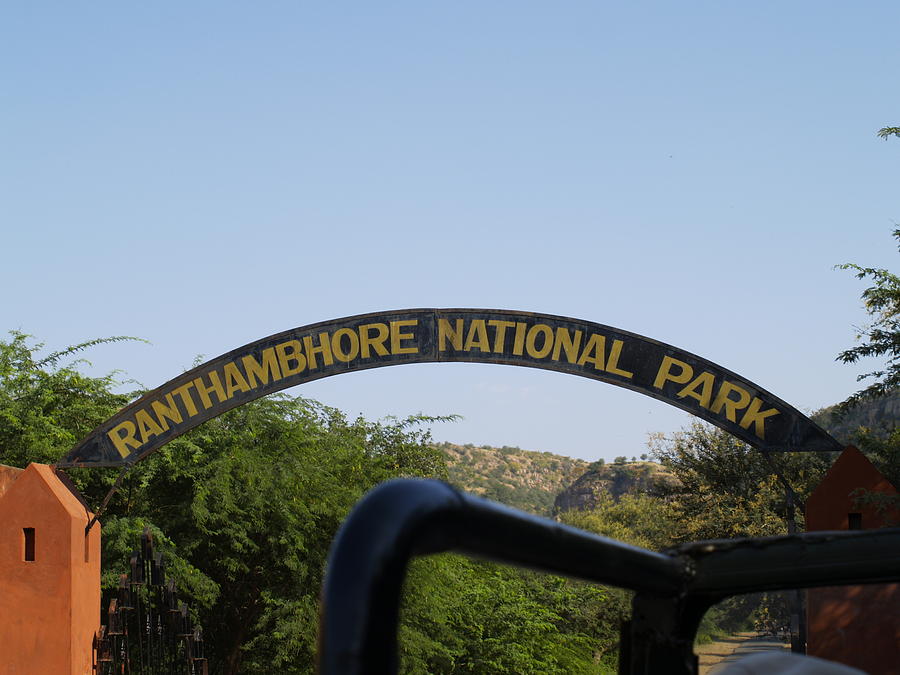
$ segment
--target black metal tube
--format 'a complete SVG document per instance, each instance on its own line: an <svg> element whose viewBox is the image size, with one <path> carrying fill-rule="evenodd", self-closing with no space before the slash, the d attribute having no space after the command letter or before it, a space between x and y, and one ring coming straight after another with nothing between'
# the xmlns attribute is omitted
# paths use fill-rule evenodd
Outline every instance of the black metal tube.
<svg viewBox="0 0 900 675"><path fill-rule="evenodd" d="M375 488L364 497L343 524L332 546L324 585L319 637L319 672L323 675L389 674L397 671L396 636L400 596L408 560L414 555L454 550L550 572L664 596L676 594L685 582L683 561L588 533L459 492L443 482L417 479L396 479Z"/></svg>
<svg viewBox="0 0 900 675"><path fill-rule="evenodd" d="M688 595L708 594L725 596L757 591L887 582L900 580L900 528L860 531L824 531L785 536L750 539L709 541L685 545L669 553L690 557L695 571L685 590Z"/></svg>

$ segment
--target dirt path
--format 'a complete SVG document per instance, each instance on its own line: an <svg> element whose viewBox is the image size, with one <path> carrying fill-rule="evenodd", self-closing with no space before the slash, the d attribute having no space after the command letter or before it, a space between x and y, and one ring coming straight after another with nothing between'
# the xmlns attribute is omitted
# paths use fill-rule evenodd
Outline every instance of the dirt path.
<svg viewBox="0 0 900 675"><path fill-rule="evenodd" d="M699 660L699 675L714 675L722 666L742 656L760 651L780 650L789 647L777 638L758 638L755 632L742 632L694 648Z"/></svg>

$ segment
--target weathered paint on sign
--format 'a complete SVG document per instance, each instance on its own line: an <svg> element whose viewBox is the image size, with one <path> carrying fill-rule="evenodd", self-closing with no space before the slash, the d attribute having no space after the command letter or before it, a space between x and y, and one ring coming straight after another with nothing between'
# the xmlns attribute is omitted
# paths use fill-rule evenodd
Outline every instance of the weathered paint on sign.
<svg viewBox="0 0 900 675"><path fill-rule="evenodd" d="M637 391L679 407L724 429L761 451L806 451L843 449L834 439L793 407L746 379L700 357L652 339L596 323L557 316L501 310L455 309L410 309L349 317L297 328L258 340L200 365L141 397L101 425L59 462L58 466L117 466L138 461L171 440L207 420L256 398L316 379L347 372L404 363L445 362L483 362L542 368L595 379Z"/></svg>

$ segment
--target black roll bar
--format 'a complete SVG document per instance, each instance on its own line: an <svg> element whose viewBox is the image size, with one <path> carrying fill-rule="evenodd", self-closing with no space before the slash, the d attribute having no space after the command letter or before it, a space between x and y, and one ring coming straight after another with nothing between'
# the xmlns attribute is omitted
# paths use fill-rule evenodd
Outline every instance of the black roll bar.
<svg viewBox="0 0 900 675"><path fill-rule="evenodd" d="M692 643L701 618L710 606L730 595L763 590L900 580L900 530L810 533L782 537L701 542L658 553L592 534L470 495L437 480L395 479L373 489L359 502L342 526L331 548L323 587L319 635L318 666L320 675L383 675L397 672L397 626L401 591L408 563L412 556L453 551L635 591L632 620L623 628L620 674L694 674L698 671Z"/></svg>

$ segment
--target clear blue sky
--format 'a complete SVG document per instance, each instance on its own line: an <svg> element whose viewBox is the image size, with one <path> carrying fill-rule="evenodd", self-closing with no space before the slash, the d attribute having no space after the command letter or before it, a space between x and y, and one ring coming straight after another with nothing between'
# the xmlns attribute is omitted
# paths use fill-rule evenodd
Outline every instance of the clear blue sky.
<svg viewBox="0 0 900 675"><path fill-rule="evenodd" d="M877 128L900 124L897 2L612 3L480 2L430 3L6 3L0 13L0 283L0 330L22 329L55 348L99 336L130 334L153 342L104 347L90 353L96 373L118 369L153 388L193 364L279 330L356 313L408 307L487 307L547 312L596 321L669 342L730 368L807 412L835 402L854 391L858 369L833 362L865 319L858 296L865 285L832 266L847 261L898 268L891 230L899 216L900 142L877 139ZM395 367L331 378L290 390L365 416L460 413L465 421L434 429L437 440L519 446L592 459L644 453L647 432L673 432L690 422L685 414L638 394L571 376L500 366L442 364Z"/></svg>

